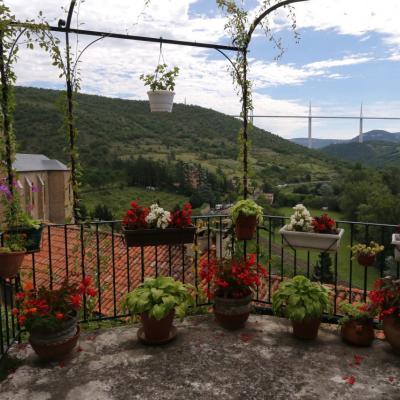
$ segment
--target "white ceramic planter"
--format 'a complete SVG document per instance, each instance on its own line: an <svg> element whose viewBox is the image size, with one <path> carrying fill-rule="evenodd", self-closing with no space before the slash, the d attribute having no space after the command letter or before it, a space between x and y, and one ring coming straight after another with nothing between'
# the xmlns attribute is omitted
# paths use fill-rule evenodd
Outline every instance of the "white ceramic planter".
<svg viewBox="0 0 400 400"><path fill-rule="evenodd" d="M147 92L149 99L151 112L172 112L173 102L174 97L175 93L171 91L163 90L157 90L155 91L149 91Z"/></svg>
<svg viewBox="0 0 400 400"><path fill-rule="evenodd" d="M283 238L284 245L293 248L299 249L316 250L320 252L328 252L333 253L337 252L340 246L341 239L344 233L344 229L338 229L338 234L323 234L311 232L302 232L292 231L286 230L286 225L279 231Z"/></svg>
<svg viewBox="0 0 400 400"><path fill-rule="evenodd" d="M396 261L400 261L400 234L393 234L392 237L392 243L395 247L394 252L394 257Z"/></svg>

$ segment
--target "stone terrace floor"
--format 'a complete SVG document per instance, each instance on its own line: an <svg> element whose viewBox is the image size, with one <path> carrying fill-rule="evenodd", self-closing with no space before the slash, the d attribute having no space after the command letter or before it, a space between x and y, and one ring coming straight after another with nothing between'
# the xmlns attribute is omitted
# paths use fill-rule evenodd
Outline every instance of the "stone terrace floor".
<svg viewBox="0 0 400 400"><path fill-rule="evenodd" d="M188 317L183 324L177 323L179 334L175 341L161 347L149 347L138 342L136 338L137 326L126 326L82 333L79 348L63 363L40 364L28 345L16 346L11 353L22 359L24 364L0 384L0 400L96 400L167 399L176 400L273 399L279 400L305 399L400 400L400 357L393 354L389 345L377 339L372 347L364 349L347 346L340 341L336 326L322 325L318 341L308 343L297 340L291 336L288 322L274 317L252 315L246 329L238 332L228 332L218 327L210 316Z"/></svg>

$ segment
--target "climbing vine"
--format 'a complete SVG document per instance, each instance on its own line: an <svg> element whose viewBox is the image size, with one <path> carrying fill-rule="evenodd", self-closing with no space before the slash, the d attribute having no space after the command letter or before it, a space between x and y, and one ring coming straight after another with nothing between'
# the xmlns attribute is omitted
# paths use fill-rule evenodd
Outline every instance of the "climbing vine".
<svg viewBox="0 0 400 400"><path fill-rule="evenodd" d="M8 226L16 226L22 213L18 194L15 189L16 175L13 166L16 154L16 140L14 128L14 118L15 104L13 88L16 80L16 76L14 70L14 66L18 58L19 49L21 44L29 49L33 49L35 45L45 42L45 34L46 26L42 24L36 24L33 20L17 21L11 10L0 0L0 80L1 84L0 103L0 122L1 126L0 137L0 173L5 175L5 183L2 187L7 189L7 196L2 196L5 208L5 221ZM42 17L41 11L38 18Z"/></svg>
<svg viewBox="0 0 400 400"><path fill-rule="evenodd" d="M281 39L277 37L271 29L268 19L269 14L278 9L284 7L287 11L287 17L293 30L296 41L300 38L296 30L296 19L292 3L307 1L308 0L288 0L284 1L274 0L263 0L260 7L256 13L254 18L250 23L249 16L249 11L245 9L243 2L235 0L216 0L218 6L226 15L228 19L225 25L225 29L231 38L232 44L241 50L237 52L236 59L232 61L231 75L242 105L241 116L243 120L243 125L239 133L239 146L240 150L239 157L241 163L243 167L243 177L242 181L244 199L248 196L249 158L250 143L248 135L250 129L249 118L249 113L253 110L252 93L252 84L248 77L249 64L248 61L248 50L252 36L256 28L260 26L266 36L273 44L278 51L276 58L280 58L284 52L284 48Z"/></svg>

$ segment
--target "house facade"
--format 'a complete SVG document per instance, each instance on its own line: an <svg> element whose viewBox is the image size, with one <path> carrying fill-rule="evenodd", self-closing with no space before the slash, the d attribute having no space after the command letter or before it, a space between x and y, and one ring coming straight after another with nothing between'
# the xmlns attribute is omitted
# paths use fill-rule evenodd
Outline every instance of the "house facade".
<svg viewBox="0 0 400 400"><path fill-rule="evenodd" d="M25 154L17 153L15 162L13 166L17 173L18 177L16 185L20 198L22 207L27 212L34 218L43 221L53 223L62 223L71 222L72 218L72 189L70 181L70 171L67 166L57 160L53 160L41 154Z"/></svg>

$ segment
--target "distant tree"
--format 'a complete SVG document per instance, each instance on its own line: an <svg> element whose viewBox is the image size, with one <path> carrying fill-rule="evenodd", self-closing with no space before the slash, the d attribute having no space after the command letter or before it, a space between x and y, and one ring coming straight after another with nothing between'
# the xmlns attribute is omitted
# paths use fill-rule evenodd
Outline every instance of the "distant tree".
<svg viewBox="0 0 400 400"><path fill-rule="evenodd" d="M318 257L318 261L314 267L313 280L318 281L322 283L326 283L330 284L334 282L334 276L331 270L332 262L331 258L329 254L325 252L321 252Z"/></svg>
<svg viewBox="0 0 400 400"><path fill-rule="evenodd" d="M95 208L92 214L92 218L95 219L97 219L101 221L112 221L114 218L111 210L105 205L98 204Z"/></svg>

